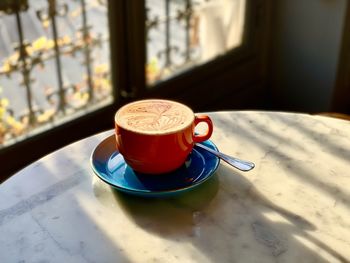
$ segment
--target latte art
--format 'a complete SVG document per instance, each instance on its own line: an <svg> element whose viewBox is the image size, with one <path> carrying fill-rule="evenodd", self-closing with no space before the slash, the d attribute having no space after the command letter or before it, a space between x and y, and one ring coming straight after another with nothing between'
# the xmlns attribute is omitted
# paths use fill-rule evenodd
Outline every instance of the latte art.
<svg viewBox="0 0 350 263"><path fill-rule="evenodd" d="M127 105L123 107L117 112L116 117L117 123L126 129L144 133L166 133L178 130L188 126L193 122L194 115L191 109L186 106L176 102L164 100L145 100L141 101L138 101Z"/></svg>

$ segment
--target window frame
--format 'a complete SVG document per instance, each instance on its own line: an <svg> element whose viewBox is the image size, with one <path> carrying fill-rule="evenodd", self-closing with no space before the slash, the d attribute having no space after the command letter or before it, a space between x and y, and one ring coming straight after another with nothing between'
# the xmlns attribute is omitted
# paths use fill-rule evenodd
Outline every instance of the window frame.
<svg viewBox="0 0 350 263"><path fill-rule="evenodd" d="M341 43L341 48L338 59L339 60L336 79L334 90L332 96L331 104L330 109L332 112L336 112L341 113L350 114L350 104L349 100L350 96L350 74L349 76L350 68L350 34L348 33L350 29L350 5L348 1L347 3L343 28L343 33Z"/></svg>

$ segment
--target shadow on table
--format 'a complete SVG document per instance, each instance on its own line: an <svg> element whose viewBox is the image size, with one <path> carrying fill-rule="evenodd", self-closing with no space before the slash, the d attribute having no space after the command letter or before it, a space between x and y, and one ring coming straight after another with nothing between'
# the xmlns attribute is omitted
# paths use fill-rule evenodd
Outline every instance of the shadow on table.
<svg viewBox="0 0 350 263"><path fill-rule="evenodd" d="M341 145L327 137L327 132L319 131L313 127L317 125L325 125L316 119L309 117L309 127L302 121L305 116L301 115L300 119L294 115L288 114L265 114L260 118L255 118L243 115L243 117L239 119L224 115L217 118L215 122L221 126L230 124L241 140L254 145L254 147L262 149L266 154L263 158L275 161L285 169L290 171L294 176L302 179L306 183L318 188L329 196L339 201L350 210L350 195L331 182L326 182L317 177L317 169L312 165L306 166L298 159L289 155L285 150L286 149L296 152L300 152L303 156L307 154L311 155L315 154L308 149L307 143L291 139L287 134L294 131L300 133L302 137L305 137L319 147L321 151L330 156L338 158L345 163L350 161L350 149L347 144ZM339 136L342 137L346 135L346 131L334 131L331 126L326 128L333 133L340 133ZM235 135L231 135L234 140ZM327 168L331 167L330 163ZM272 129L277 126L278 128Z"/></svg>
<svg viewBox="0 0 350 263"><path fill-rule="evenodd" d="M177 236L181 236L185 233L191 232L193 217L200 211L205 209L210 203L217 193L219 186L218 177L214 176L212 178L206 181L201 185L189 191L178 194L179 195L164 198L148 197L140 197L120 192L111 187L111 191L113 195L114 201L118 202L130 219L136 223L142 228L160 235L176 239ZM99 181L94 187L95 194L104 205L109 206L111 201L111 197L101 198L105 193L103 188L108 187L104 185L104 183Z"/></svg>
<svg viewBox="0 0 350 263"><path fill-rule="evenodd" d="M279 143L279 148L285 147L299 152L303 155L308 154L313 155L305 141L288 140L288 136L284 136L272 131L262 124L252 119L241 120L249 124L251 131L244 130L238 126L239 134L249 141L253 141L256 146L269 151L270 159L279 161L280 165L284 166L284 168L292 172L293 175L302 179L306 183L318 188L329 196L339 201L350 210L350 195L332 182L323 180L317 177L317 169L311 165L307 166L301 163L299 159L294 159L285 152L277 150L271 150L271 146L264 140L254 137L254 134L260 134L262 138L266 137L276 139ZM329 137L327 132L332 133L338 133L339 138L346 136L346 131L336 130L331 126L327 127L325 124L318 121L320 120L309 118L309 126L303 124L302 119L292 118L288 115L280 114L266 115L269 122L279 125L286 126L284 132L298 132L300 135L319 147L319 151L323 152L324 156L329 155L329 158L337 158L344 163L350 163L350 151L349 144L345 144L341 145L337 142ZM326 131L316 129L317 125L321 125L322 127L326 127ZM330 162L327 168L330 168L332 164ZM330 169L330 176L333 171Z"/></svg>
<svg viewBox="0 0 350 263"><path fill-rule="evenodd" d="M259 193L249 180L229 167L221 164L215 176L197 188L175 197L163 199L138 197L118 192L114 188L112 192L115 200L133 222L141 228L162 238L180 242L189 242L208 258L213 261L231 261L233 256L239 254L243 261L252 257L251 251L257 249L264 251L269 251L268 256L277 259L283 259L288 250L290 256L304 260L309 258L316 262L326 262L326 259L305 244L301 239L313 244L341 262L347 262L345 258L328 245L310 235L310 231L316 230L315 226L307 220L287 209L274 204ZM266 212L274 213L285 219L281 221L274 221L265 216ZM98 198L101 190L98 183L94 188L95 194ZM218 234L222 233L222 238L218 238ZM228 235L233 237L227 241ZM111 206L106 201L105 206Z"/></svg>

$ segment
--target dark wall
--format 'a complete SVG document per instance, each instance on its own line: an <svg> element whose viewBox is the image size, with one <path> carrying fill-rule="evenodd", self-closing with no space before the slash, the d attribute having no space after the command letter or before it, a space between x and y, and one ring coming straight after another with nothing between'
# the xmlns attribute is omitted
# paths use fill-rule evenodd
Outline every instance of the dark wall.
<svg viewBox="0 0 350 263"><path fill-rule="evenodd" d="M346 0L280 0L274 2L272 7L273 16L271 45L270 84L274 98L274 101L280 109L299 111L315 112L322 111L329 111L333 92L336 80L338 61L341 44L345 11L346 9Z"/></svg>

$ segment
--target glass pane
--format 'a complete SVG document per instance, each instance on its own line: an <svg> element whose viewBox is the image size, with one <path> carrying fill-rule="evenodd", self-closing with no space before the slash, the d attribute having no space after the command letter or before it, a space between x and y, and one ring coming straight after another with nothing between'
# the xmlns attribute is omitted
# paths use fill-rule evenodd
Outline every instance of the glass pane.
<svg viewBox="0 0 350 263"><path fill-rule="evenodd" d="M13 143L43 130L51 128L113 102L110 80L109 59L107 2L102 0L78 0L74 1L62 0L23 0L15 1L0 1L0 148Z"/></svg>
<svg viewBox="0 0 350 263"><path fill-rule="evenodd" d="M161 81L192 67L205 63L239 46L242 42L245 17L245 12L246 0L146 0L147 22L146 20L147 44L147 54L146 77L149 88L159 81Z"/></svg>

